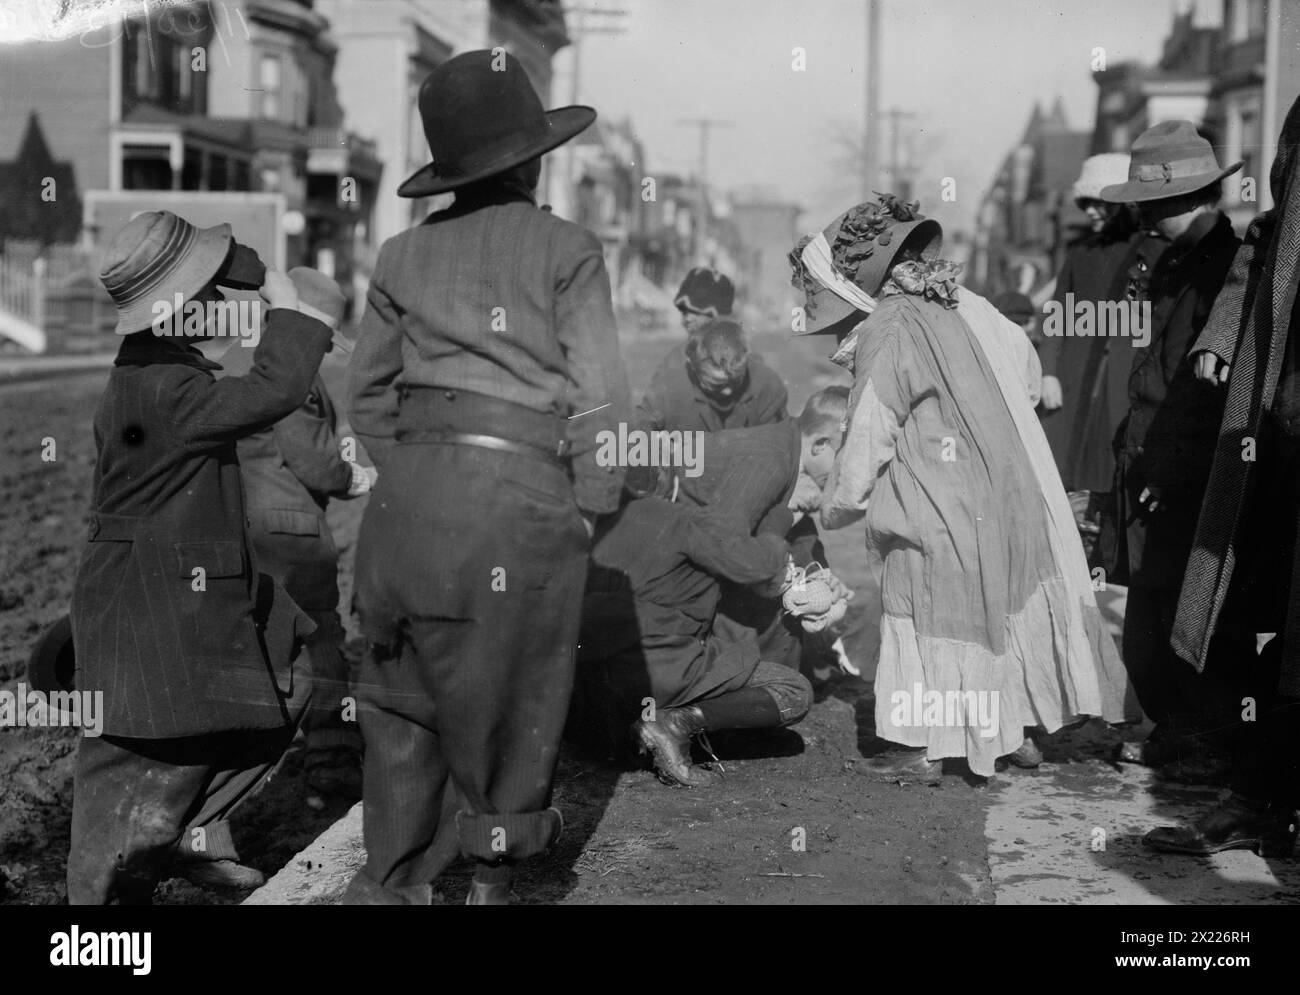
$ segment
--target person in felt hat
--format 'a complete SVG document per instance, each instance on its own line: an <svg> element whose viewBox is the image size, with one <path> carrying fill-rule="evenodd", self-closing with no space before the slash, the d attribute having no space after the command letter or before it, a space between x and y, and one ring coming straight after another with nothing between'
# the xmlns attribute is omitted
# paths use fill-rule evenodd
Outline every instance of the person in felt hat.
<svg viewBox="0 0 1300 995"><path fill-rule="evenodd" d="M149 903L155 885L170 868L201 884L254 886L262 875L239 865L226 818L272 770L291 740L310 689L310 675L293 661L312 623L274 580L261 572L249 538L237 454L237 439L288 414L303 402L332 335L328 324L304 312L304 292L286 275L267 269L260 293L267 306L250 374L217 381L212 363L184 335L175 302L215 303L239 249L227 224L201 230L169 211L143 212L119 231L106 252L101 279L117 306L122 344L94 418L96 458L88 538L76 577L71 612L78 690L103 690L104 735L80 740L76 761L67 885L70 904ZM310 302L318 313L342 308L342 296L335 287L332 298Z"/></svg>
<svg viewBox="0 0 1300 995"><path fill-rule="evenodd" d="M796 245L791 254L795 285L807 295L807 333L835 333L840 344L832 359L855 377L844 439L824 487L820 524L835 529L866 517L868 558L880 578L883 613L875 691L877 736L908 748L857 763L858 771L883 777L937 779L943 758L964 758L975 775L991 776L1000 757L1034 767L1041 755L1026 731L1038 726L1051 732L1085 715L1124 718L1125 675L1097 608L1073 517L1035 411L1039 364L1026 336L981 297L955 285L957 267L939 258L943 229L918 213L919 205L882 194L878 203L860 204ZM925 712L934 699L963 706Z"/></svg>
<svg viewBox="0 0 1300 995"><path fill-rule="evenodd" d="M1158 232L1168 243L1152 269L1146 291L1136 294L1133 305L1150 309L1150 339L1145 346L1134 345L1128 384L1130 408L1116 435L1117 457L1113 508L1116 542L1107 571L1112 581L1128 583L1123 642L1124 662L1144 712L1157 726L1145 741L1121 746L1121 760L1156 765L1177 761L1186 773L1225 766L1241 708L1242 690L1232 668L1237 656L1254 653L1254 640L1229 631L1219 635L1203 674L1197 675L1171 650L1170 641L1179 594L1215 452L1223 409L1223 395L1197 379L1187 357L1205 325L1240 242L1218 206L1222 179L1241 169L1241 162L1221 168L1210 145L1189 121L1168 121L1144 131L1132 145L1128 181L1103 188L1099 195L1109 203L1136 203L1144 226Z"/></svg>
<svg viewBox="0 0 1300 995"><path fill-rule="evenodd" d="M1127 381L1131 358L1128 341L1102 336L1082 337L1047 335L1038 351L1043 373L1042 400L1044 427L1063 482L1070 491L1089 492L1086 520L1093 524L1109 493L1114 475L1114 459L1111 447L1116 428L1128 410ZM1100 199L1101 188L1127 179L1129 155L1109 153L1086 158L1071 192L1076 204L1091 220L1091 232L1069 247L1055 282L1052 303L1063 314L1071 312L1075 302L1084 301L1097 305L1124 300L1124 275L1144 235L1131 205L1112 204Z"/></svg>
<svg viewBox="0 0 1300 995"><path fill-rule="evenodd" d="M1300 820L1300 594L1300 354L1297 350L1300 301L1300 98L1285 117L1269 177L1274 207L1253 219L1208 321L1192 348L1191 359L1198 379L1226 398L1219 439L1176 612L1171 644L1182 659L1198 670L1207 666L1218 633L1235 628L1266 640L1258 653L1232 661L1251 684L1246 690L1254 709L1243 725L1233 760L1230 795L1188 825L1154 828L1143 841L1157 850L1201 856L1229 849L1252 849L1268 859L1292 856ZM1247 444L1254 446L1254 460L1241 458Z"/></svg>
<svg viewBox="0 0 1300 995"><path fill-rule="evenodd" d="M329 499L351 499L368 493L376 476L374 469L342 458L334 404L319 372L304 402L286 417L237 440L251 538L262 570L277 579L316 625L304 646L312 664L313 686L311 701L302 722L306 738L304 773L310 804L320 805L325 795L357 800L361 795L361 735L356 721L346 716L345 698L351 696L347 662L342 653L344 634L337 610L339 557L325 513ZM246 375L254 364L251 350L234 344L218 357L223 367L217 377ZM312 270L292 270L290 276L299 280L332 281ZM321 316L337 332L337 319Z"/></svg>
<svg viewBox="0 0 1300 995"><path fill-rule="evenodd" d="M361 724L366 743L364 831L368 860L349 885L346 902L428 904L433 882L460 852L477 864L469 904L505 904L515 864L546 849L561 832L561 817L550 804L552 778L570 695L589 539L594 519L617 508L625 469L598 462L598 436L627 422L631 412L601 244L597 236L536 206L541 156L591 125L596 111L579 105L545 112L521 64L505 52L473 51L456 56L434 70L421 86L419 105L433 160L398 188L408 198L454 191L455 203L384 243L372 278L350 374L350 419L381 474L362 521L356 560L356 603L370 650L361 671Z"/></svg>

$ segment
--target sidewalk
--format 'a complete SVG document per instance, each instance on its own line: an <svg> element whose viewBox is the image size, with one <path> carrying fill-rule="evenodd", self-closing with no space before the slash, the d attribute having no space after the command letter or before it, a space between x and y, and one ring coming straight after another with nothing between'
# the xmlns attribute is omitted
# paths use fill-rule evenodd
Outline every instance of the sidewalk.
<svg viewBox="0 0 1300 995"><path fill-rule="evenodd" d="M89 371L109 368L116 357L116 350L109 352L48 356L0 356L0 386L59 377Z"/></svg>

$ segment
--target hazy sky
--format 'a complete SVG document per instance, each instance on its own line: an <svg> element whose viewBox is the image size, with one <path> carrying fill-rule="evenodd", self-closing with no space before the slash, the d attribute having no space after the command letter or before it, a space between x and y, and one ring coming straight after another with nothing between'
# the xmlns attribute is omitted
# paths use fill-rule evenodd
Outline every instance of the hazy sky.
<svg viewBox="0 0 1300 995"><path fill-rule="evenodd" d="M843 136L860 143L864 87L866 0L582 0L585 7L626 9L621 19L590 17L587 23L615 23L627 28L622 35L591 34L582 42L580 98L617 119L629 114L645 146L648 169L693 173L698 162L698 129L676 123L682 118L705 117L727 119L732 127L714 130L709 149L710 181L730 188L748 184L771 185L806 208L805 227L820 227L857 199L858 181L844 169ZM973 0L883 0L880 109L895 107L915 113L922 208L950 225L969 226L982 191L1024 126L1036 99L1046 106L1061 95L1072 128L1092 128L1097 90L1090 74L1094 48L1104 48L1107 63L1157 60L1176 5L1166 0ZM1219 0L1198 0L1198 22L1213 25L1222 17ZM938 185L944 176L956 180L956 202L941 204ZM552 102L569 103L569 78L557 74ZM796 45L806 50L806 71L792 70ZM888 156L889 134L884 130L882 155Z"/></svg>

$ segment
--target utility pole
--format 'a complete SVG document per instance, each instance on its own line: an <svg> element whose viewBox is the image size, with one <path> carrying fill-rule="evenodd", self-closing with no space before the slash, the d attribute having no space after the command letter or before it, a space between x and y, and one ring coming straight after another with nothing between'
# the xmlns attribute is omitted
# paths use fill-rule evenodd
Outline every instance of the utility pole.
<svg viewBox="0 0 1300 995"><path fill-rule="evenodd" d="M873 199L873 190L879 180L879 146L877 130L880 81L881 0L867 0L867 24L863 135L864 144L862 186L862 200L868 201Z"/></svg>
<svg viewBox="0 0 1300 995"><path fill-rule="evenodd" d="M580 104L580 87L582 40L588 35L620 35L627 29L623 25L599 20L603 18L622 19L629 13L625 9L578 5L563 7L563 13L574 18L573 23L566 26L571 39L572 59L572 70L570 82L570 104ZM570 144L567 149L567 181L570 196L577 179L577 155L574 146ZM591 22L587 18L596 18L598 22Z"/></svg>
<svg viewBox="0 0 1300 995"><path fill-rule="evenodd" d="M716 127L730 127L732 122L722 119L700 118L678 119L678 124L697 127L699 131L699 172L697 184L697 223L693 226L692 237L692 252L696 264L703 264L707 261L701 258L707 238L709 221L708 180L708 150L710 131Z"/></svg>
<svg viewBox="0 0 1300 995"><path fill-rule="evenodd" d="M901 124L903 120L915 117L914 113L892 108L884 114L890 119L891 147L889 172L892 192L905 201L911 198L910 161L904 169L900 155Z"/></svg>

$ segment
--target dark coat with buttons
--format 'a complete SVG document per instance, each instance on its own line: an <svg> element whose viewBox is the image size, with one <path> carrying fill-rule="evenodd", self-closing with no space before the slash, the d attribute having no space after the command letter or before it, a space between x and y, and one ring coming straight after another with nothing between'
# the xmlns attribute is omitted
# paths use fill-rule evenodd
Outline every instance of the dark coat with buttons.
<svg viewBox="0 0 1300 995"><path fill-rule="evenodd" d="M88 540L75 583L71 612L80 690L103 691L105 735L144 738L173 738L230 730L273 728L286 724L292 660L300 637L311 632L311 622L271 578L261 573L247 535L246 513L236 449L238 437L273 424L303 403L331 336L325 324L291 310L268 310L250 374L216 381L213 364L189 345L143 332L125 338L93 421L97 454Z"/></svg>
<svg viewBox="0 0 1300 995"><path fill-rule="evenodd" d="M1125 557L1129 583L1146 587L1179 588L1189 555L1196 523L1215 452L1224 403L1222 392L1196 379L1188 355L1209 316L1240 242L1224 214L1215 211L1202 216L1160 256L1150 278L1151 340L1147 347L1135 349L1129 381L1130 411L1118 434L1117 506L1118 520L1127 524ZM1148 513L1139 507L1138 498L1147 487L1158 491L1163 509Z"/></svg>
<svg viewBox="0 0 1300 995"><path fill-rule="evenodd" d="M353 476L349 465L342 457L336 435L337 415L325 384L318 373L304 403L274 425L240 438L237 448L252 536L262 569L280 581L298 605L308 611L334 611L338 602L338 554L325 515L329 497L346 497ZM252 350L236 344L222 358L218 378L242 375L252 368Z"/></svg>

